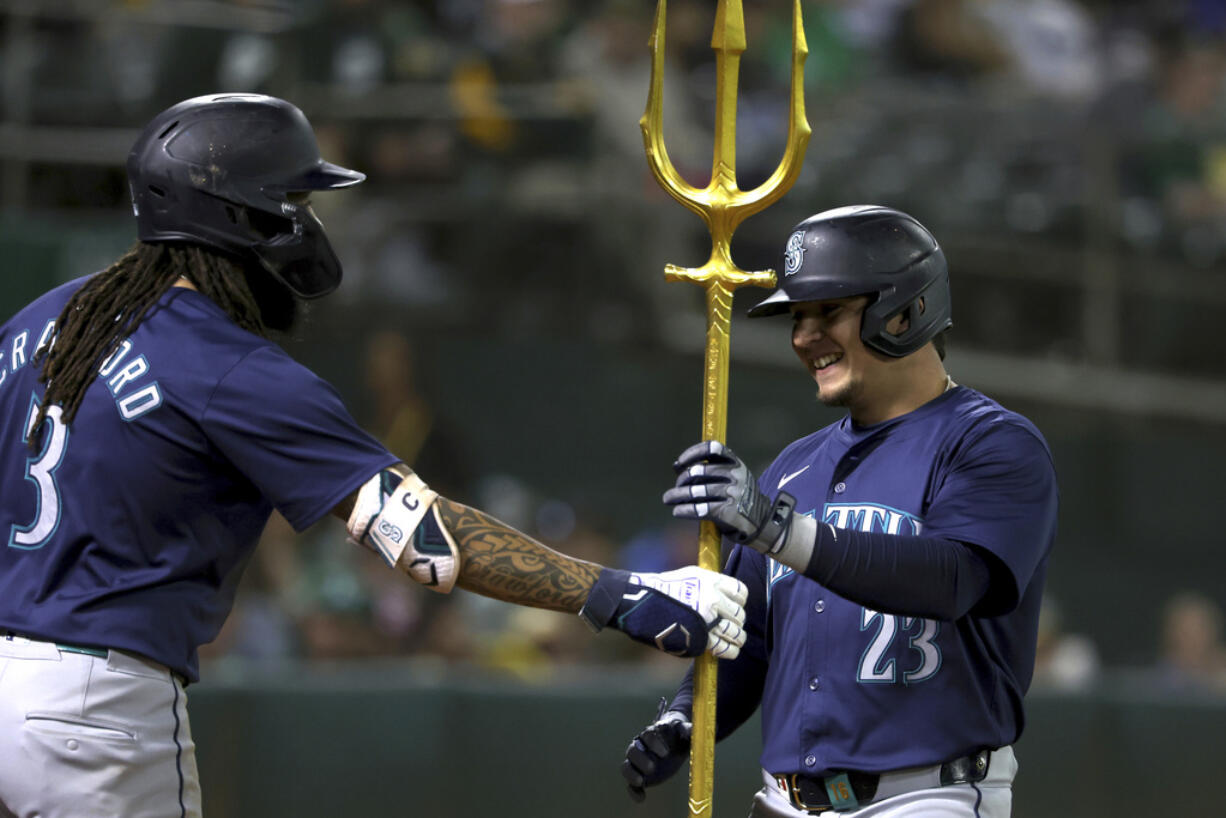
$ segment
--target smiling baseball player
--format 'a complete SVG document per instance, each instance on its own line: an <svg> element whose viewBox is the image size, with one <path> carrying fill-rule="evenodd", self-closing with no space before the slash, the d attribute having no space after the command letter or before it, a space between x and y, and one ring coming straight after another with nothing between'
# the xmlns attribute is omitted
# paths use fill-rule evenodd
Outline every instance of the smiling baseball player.
<svg viewBox="0 0 1226 818"><path fill-rule="evenodd" d="M692 567L661 574L633 574L565 557L481 512L439 496L397 457L356 426L333 389L267 339L270 331L292 325L298 300L324 296L338 287L342 271L307 195L359 183L363 174L324 162L303 113L283 100L251 94L193 98L163 112L144 129L127 161L140 241L105 271L52 289L0 326L0 577L0 816L155 818L201 815L201 797L183 687L198 678L197 648L215 638L228 614L244 566L274 507L299 531L331 513L345 522L351 539L431 590L447 592L456 586L517 604L578 613L596 630L608 626L669 653L734 657L742 641L744 587L730 577Z"/></svg>
<svg viewBox="0 0 1226 818"><path fill-rule="evenodd" d="M915 219L894 209L865 206L822 212L797 225L787 242L780 288L749 312L751 316L791 314L793 348L826 405L846 407L846 418L788 445L758 480L726 446L709 440L685 450L675 464L679 478L663 498L677 517L711 520L735 544L725 570L749 586L746 649L719 670L716 737L729 735L762 705L764 788L755 797L751 816L780 818L836 812L859 818L907 816L1001 818L1009 815L1016 764L1011 746L1023 729L1023 699L1033 671L1040 599L1055 531L1058 492L1048 446L1032 423L972 389L956 385L944 370L943 331L952 324L946 259L932 235ZM688 676L670 705L629 746L622 770L636 798L680 768L688 751L692 685Z"/></svg>

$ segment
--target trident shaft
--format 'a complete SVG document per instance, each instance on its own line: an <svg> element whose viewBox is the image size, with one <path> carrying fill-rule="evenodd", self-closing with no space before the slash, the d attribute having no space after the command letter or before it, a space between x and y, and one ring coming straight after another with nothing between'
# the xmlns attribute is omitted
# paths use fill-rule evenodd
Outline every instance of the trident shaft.
<svg viewBox="0 0 1226 818"><path fill-rule="evenodd" d="M791 93L788 137L783 159L769 178L753 191L741 191L736 183L735 143L737 94L740 58L746 47L742 0L719 0L712 43L717 63L716 115L713 164L710 182L704 190L687 185L668 158L662 134L662 96L666 0L659 0L649 47L653 57L647 108L640 122L648 161L656 180L672 197L704 219L713 244L709 260L698 269L666 264L665 279L691 281L705 288L707 313L702 430L703 439L725 440L732 292L742 284L773 288L776 278L772 270L750 272L740 269L731 259L730 242L736 227L746 218L768 207L788 191L798 176L811 131L804 113L803 65L808 52L803 30L800 0L794 0ZM689 815L711 816L714 771L716 660L706 653L696 661L694 680L694 705L689 792ZM701 524L698 566L719 571L720 536L712 523Z"/></svg>

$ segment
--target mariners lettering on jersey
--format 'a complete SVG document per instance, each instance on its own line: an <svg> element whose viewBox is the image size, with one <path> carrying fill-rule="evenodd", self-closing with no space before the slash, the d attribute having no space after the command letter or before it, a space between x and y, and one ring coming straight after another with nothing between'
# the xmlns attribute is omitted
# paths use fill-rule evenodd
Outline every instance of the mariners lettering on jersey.
<svg viewBox="0 0 1226 818"><path fill-rule="evenodd" d="M838 528L880 533L918 536L922 530L923 523L921 519L907 512L877 504L849 504L827 503L823 510L823 521ZM792 568L774 560L768 560L767 601L769 606L774 585L795 573ZM815 517L815 510L809 510L804 516Z"/></svg>
<svg viewBox="0 0 1226 818"><path fill-rule="evenodd" d="M918 536L922 530L922 520L907 512L876 504L847 504L827 503L823 512L823 521L838 528L895 535Z"/></svg>

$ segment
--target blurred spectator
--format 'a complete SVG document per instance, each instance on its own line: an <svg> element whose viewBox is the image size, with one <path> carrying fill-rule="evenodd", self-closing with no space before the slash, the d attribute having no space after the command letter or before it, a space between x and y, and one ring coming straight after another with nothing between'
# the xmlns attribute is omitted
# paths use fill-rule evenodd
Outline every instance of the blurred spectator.
<svg viewBox="0 0 1226 818"><path fill-rule="evenodd" d="M1055 690L1068 692L1087 689L1098 680L1100 669L1098 652L1092 641L1084 635L1065 632L1061 608L1051 596L1045 596L1041 605L1034 675L1032 683L1035 688Z"/></svg>
<svg viewBox="0 0 1226 818"><path fill-rule="evenodd" d="M508 606L499 603L502 627L483 644L477 658L485 666L511 672L527 680L548 681L553 669L580 661L595 661L616 657L638 659L643 652L601 640L592 640L587 626L576 617L567 617L543 610L524 608L513 610ZM554 499L542 502L537 509L537 536L552 546L581 559L615 565L615 547L599 525L587 515L579 515L564 502Z"/></svg>
<svg viewBox="0 0 1226 818"><path fill-rule="evenodd" d="M492 60L498 77L503 81L522 82L550 80L557 76L557 67L554 61L560 40L575 15L564 0L486 0L484 13L475 37Z"/></svg>
<svg viewBox="0 0 1226 818"><path fill-rule="evenodd" d="M248 571L254 570L268 583L269 595L294 626L293 655L310 660L342 660L386 655L405 651L407 634L419 620L416 601L425 591L395 572L389 571L379 558L361 548L345 544L345 532L338 521L327 518L299 536L279 514L274 514L265 530ZM241 613L228 654L263 661L275 656L244 653L236 648L260 636L261 621L249 619L248 611L262 611L266 596L250 594L246 582L235 606ZM392 593L402 595L411 607L407 625L399 620L388 623L380 608L379 598L369 577L383 578L385 574Z"/></svg>
<svg viewBox="0 0 1226 818"><path fill-rule="evenodd" d="M327 0L299 36L301 45L299 75L302 79L327 84L341 93L356 97L372 91L393 77L393 57L396 47L394 32L385 24L391 6L375 0Z"/></svg>
<svg viewBox="0 0 1226 818"><path fill-rule="evenodd" d="M1068 0L918 0L903 14L899 43L904 66L932 72L951 78L1006 77L1025 90L1067 98L1089 99L1099 88L1097 31L1093 20L1081 6Z"/></svg>
<svg viewBox="0 0 1226 818"><path fill-rule="evenodd" d="M440 259L436 247L448 237L448 230L461 216L459 187L464 171L456 132L446 121L406 118L317 127L322 148L331 155L351 157L349 165L368 173L368 179L355 194L344 190L315 207L320 217L338 237L335 243L338 255L344 260L346 281L336 297L349 302L376 303L387 307L435 310L457 299L459 291L449 265Z"/></svg>
<svg viewBox="0 0 1226 818"><path fill-rule="evenodd" d="M211 657L233 656L261 660L297 655L317 661L430 652L454 659L465 658L468 642L445 634L447 624L434 621L454 601L416 585L399 572L391 571L373 554L344 542L346 535L338 521L325 519L300 536L295 534L280 515L274 515L262 536L229 627L210 650ZM431 476L431 486L448 495L464 498L469 491L467 469L456 441L422 390L413 348L407 337L396 330L380 330L369 335L365 348L365 377L373 414L366 426L407 463Z"/></svg>
<svg viewBox="0 0 1226 818"><path fill-rule="evenodd" d="M809 49L805 64L806 86L812 91L828 94L855 84L870 68L872 54L867 52L868 43L895 29L899 2L889 4L866 2L862 0L818 0L802 5L805 39ZM789 4L760 6L770 12L762 33L752 30L746 31L749 37L762 37L760 53L754 58L771 65L771 93L786 96L791 68L792 14Z"/></svg>
<svg viewBox="0 0 1226 818"><path fill-rule="evenodd" d="M577 617L560 617L554 612L529 608L517 608L476 594L453 594L438 610L420 644L420 651L454 662L463 661L511 675L525 681L548 681L555 669L572 663L643 659L642 652L607 640L592 640L586 625ZM504 474L481 480L479 495L492 515L504 521L514 520L533 536L580 559L623 567L616 561L615 546L596 516L580 512L563 500L544 497L521 482Z"/></svg>
<svg viewBox="0 0 1226 818"><path fill-rule="evenodd" d="M1152 98L1145 107L1140 126L1123 158L1125 192L1133 196L1126 214L1133 213L1128 236L1140 242L1163 229L1186 259L1205 267L1216 261L1226 248L1220 236L1226 221L1226 109L1223 105L1223 80L1226 76L1226 54L1218 41L1186 42L1177 39L1162 48ZM1140 229L1156 222L1157 229Z"/></svg>
<svg viewBox="0 0 1226 818"><path fill-rule="evenodd" d="M1219 36L1226 31L1226 4L1219 0L1183 0L1183 3L1172 3L1184 16L1184 21L1190 31L1208 36Z"/></svg>
<svg viewBox="0 0 1226 818"><path fill-rule="evenodd" d="M661 572L676 569L696 562L699 528L691 521L669 520L664 526L641 531L631 537L621 549L615 565L629 570L649 572Z"/></svg>
<svg viewBox="0 0 1226 818"><path fill-rule="evenodd" d="M643 141L639 125L649 90L651 62L647 45L653 20L638 0L604 0L593 14L567 37L560 48L560 62L566 76L575 81L595 121L596 162L617 161L619 166L602 168L614 171L613 176L598 172L594 181L638 200L651 181L643 153ZM664 119L671 157L683 175L708 171L710 137L693 109L692 96L686 87L684 65L672 58L672 48L666 48ZM666 44L681 35L668 26ZM705 52L707 62L713 58L708 45Z"/></svg>
<svg viewBox="0 0 1226 818"><path fill-rule="evenodd" d="M896 49L903 70L929 73L951 79L974 78L1002 70L1009 64L1009 53L988 22L975 11L977 3L967 0L917 0L902 12L897 31Z"/></svg>
<svg viewBox="0 0 1226 818"><path fill-rule="evenodd" d="M457 434L450 426L445 413L437 411L427 390L423 388L423 375L414 346L407 336L398 330L385 329L372 332L367 338L365 348L365 386L372 400L372 416L365 428L370 428L387 448L420 473L430 475L430 486L445 495L460 498L467 497L470 493L468 464Z"/></svg>
<svg viewBox="0 0 1226 818"><path fill-rule="evenodd" d="M285 567L277 548L269 550L257 549L240 582L232 612L214 641L202 646L199 653L202 662L220 664L235 660L266 664L289 660L298 655L300 648L298 628L288 604ZM289 534L289 526L280 515L274 514L269 526L280 526Z"/></svg>
<svg viewBox="0 0 1226 818"><path fill-rule="evenodd" d="M468 467L458 439L449 426L445 414L437 411L422 384L422 374L412 342L401 331L385 329L371 332L365 344L365 386L371 398L371 417L365 427L371 429L385 446L422 474L430 475L430 486L446 496L465 498L470 492ZM383 637L386 649L408 653L422 648L436 617L451 603L442 596L406 581L402 575L388 571L379 559L362 560L360 582L368 603L365 613L373 630Z"/></svg>
<svg viewBox="0 0 1226 818"><path fill-rule="evenodd" d="M458 64L449 81L449 97L460 123L460 132L477 147L494 152L506 151L512 146L517 136L517 127L511 111L497 99L497 84L493 70L487 62L479 59L467 59Z"/></svg>
<svg viewBox="0 0 1226 818"><path fill-rule="evenodd" d="M1157 668L1159 685L1170 691L1226 693L1226 644L1223 640L1223 613L1221 607L1206 595L1195 591L1181 591L1170 598L1163 609L1162 630L1159 660Z"/></svg>
<svg viewBox="0 0 1226 818"><path fill-rule="evenodd" d="M593 284L607 292L633 293L634 309L614 316L615 300L606 296L601 301L607 312L588 324L607 341L644 336L643 330L634 330L635 321L648 320L651 327L661 326L680 311L693 310L696 303L687 288L668 283L660 272L665 262L692 263L676 255L686 236L694 239L693 264L698 262L704 232L700 221L673 202L654 180L645 157L639 119L643 114L650 85L651 59L647 46L653 17L639 0L604 0L593 15L568 37L561 50L562 69L573 82L593 121L593 151L583 176L585 197L601 203L589 222L587 275L598 279ZM684 51L687 31L699 24L705 27L702 57L708 64L713 58L709 45L713 13L690 15L687 3L670 4L666 35L662 123L668 154L676 169L691 185L704 186L710 175L712 126L701 120L694 100L714 95L713 77L702 76L703 88L696 88L677 52ZM786 114L778 128L785 128Z"/></svg>
<svg viewBox="0 0 1226 818"><path fill-rule="evenodd" d="M271 93L274 75L280 61L275 41L271 37L249 32L239 32L226 39L221 48L216 85L216 90Z"/></svg>
<svg viewBox="0 0 1226 818"><path fill-rule="evenodd" d="M1102 79L1099 72L1098 32L1095 23L1081 3L1074 0L990 0L976 4L980 12L995 31L997 40L1005 47L1013 75L1034 92L1066 99L1089 100L1099 91Z"/></svg>
<svg viewBox="0 0 1226 818"><path fill-rule="evenodd" d="M850 41L860 48L870 51L884 51L896 36L902 15L915 0L828 0L821 5L840 9L840 26Z"/></svg>
<svg viewBox="0 0 1226 818"><path fill-rule="evenodd" d="M462 133L478 148L495 153L512 153L518 157L537 157L572 151L582 144L584 125L571 115L568 96L557 63L559 47L574 17L564 0L485 0L484 11L468 40L470 53L457 61L450 82L450 98L459 118ZM508 91L519 104L513 109L502 98Z"/></svg>

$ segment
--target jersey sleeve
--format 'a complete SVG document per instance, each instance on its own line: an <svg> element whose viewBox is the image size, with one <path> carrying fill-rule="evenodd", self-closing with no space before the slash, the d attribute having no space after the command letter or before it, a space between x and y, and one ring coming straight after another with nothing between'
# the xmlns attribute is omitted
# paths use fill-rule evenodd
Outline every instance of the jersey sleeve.
<svg viewBox="0 0 1226 818"><path fill-rule="evenodd" d="M1053 544L1056 524L1058 496L1055 472L1048 449L1038 434L1022 424L1000 420L955 453L929 507L923 532L983 548L1008 570L993 573L993 584L985 601L992 614L1006 613L1018 604L1036 569Z"/></svg>
<svg viewBox="0 0 1226 818"><path fill-rule="evenodd" d="M378 471L399 459L356 424L331 386L278 348L268 345L249 353L223 376L206 405L201 422L210 441L299 532L313 524Z"/></svg>

